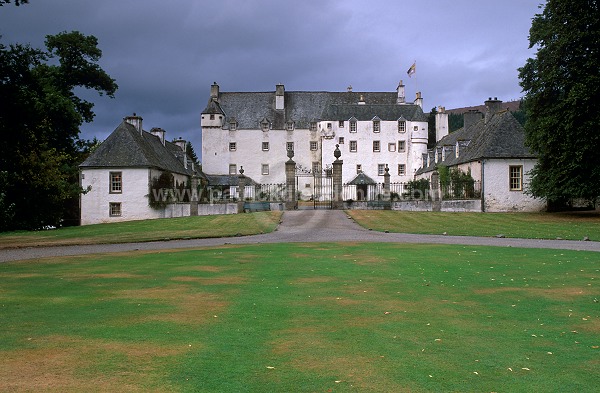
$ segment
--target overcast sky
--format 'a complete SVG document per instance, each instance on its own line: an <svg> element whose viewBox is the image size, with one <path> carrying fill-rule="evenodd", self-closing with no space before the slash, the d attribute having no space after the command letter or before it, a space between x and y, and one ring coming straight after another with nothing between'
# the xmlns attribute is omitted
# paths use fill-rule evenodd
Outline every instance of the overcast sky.
<svg viewBox="0 0 600 393"><path fill-rule="evenodd" d="M222 91L274 91L276 83L283 83L287 91L345 91L350 84L355 91L394 91L400 80L405 81L407 98L413 99L417 90L422 92L425 110L442 105L449 109L480 104L490 96L506 101L517 99L522 95L517 71L535 52L527 47L532 16L541 11L538 6L543 0L417 0L186 0L174 1L154 0L134 1L30 0L30 4L17 7L11 5L0 7L0 33L3 44L26 43L42 49L45 35L74 30L97 37L103 54L100 65L120 85L114 99L91 95L96 115L94 122L82 126L82 137L105 139L125 116L135 112L144 118L144 128L163 127L169 139L181 137L192 142L198 155L201 150L200 114L207 102L211 83L216 80ZM416 59L417 71L410 79L407 70Z"/></svg>

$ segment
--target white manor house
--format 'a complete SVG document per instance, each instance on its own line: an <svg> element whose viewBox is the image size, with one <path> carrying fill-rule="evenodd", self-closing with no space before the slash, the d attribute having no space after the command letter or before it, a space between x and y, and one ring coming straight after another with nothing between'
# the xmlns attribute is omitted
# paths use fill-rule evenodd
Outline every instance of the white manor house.
<svg viewBox="0 0 600 393"><path fill-rule="evenodd" d="M414 179L415 173L422 165L422 156L427 153L428 131L427 117L423 111L423 100L419 92L413 102L406 102L405 87L401 81L395 92L356 92L350 87L343 92L286 91L283 84L277 84L272 92L222 92L216 82L211 86L209 102L201 114L203 171L207 174L237 175L243 167L244 175L261 184L286 183L285 163L288 159L288 151L292 150L297 172L309 174L326 171L335 159L333 154L338 144L343 162L342 182L350 183L360 174L382 184L387 165L392 182L406 182ZM438 120L437 141L448 133L447 114L441 113ZM310 195L312 185L308 180L298 185L298 191L304 195Z"/></svg>

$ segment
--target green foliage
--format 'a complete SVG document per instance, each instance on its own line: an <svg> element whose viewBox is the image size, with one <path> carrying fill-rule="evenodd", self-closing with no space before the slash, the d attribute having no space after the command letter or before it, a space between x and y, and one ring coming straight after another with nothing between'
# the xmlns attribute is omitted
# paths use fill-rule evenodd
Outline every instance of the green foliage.
<svg viewBox="0 0 600 393"><path fill-rule="evenodd" d="M93 120L92 103L75 96L74 89L84 87L112 97L117 88L115 82L97 64L101 54L95 37L84 35L78 32L64 33L46 37L47 52L25 45L18 44L7 47L0 43L0 132L6 140L0 146L0 167L7 172L8 183L3 187L4 203L14 207L14 218L7 227L11 229L35 229L47 226L58 226L64 224L66 218L79 216L74 210L80 191L77 165L89 154L90 143L79 140L79 126Z"/></svg>
<svg viewBox="0 0 600 393"><path fill-rule="evenodd" d="M452 132L457 130L463 127L464 125L464 114L449 113L448 119L449 125L449 132Z"/></svg>
<svg viewBox="0 0 600 393"><path fill-rule="evenodd" d="M444 199L467 199L481 196L475 192L475 181L471 175L470 170L466 173L457 168L453 168L451 169L443 165L438 165L437 169L439 176L439 180Z"/></svg>
<svg viewBox="0 0 600 393"><path fill-rule="evenodd" d="M195 165L200 165L199 160L196 154L192 144L189 140L186 144L186 152L189 158L193 161Z"/></svg>
<svg viewBox="0 0 600 393"><path fill-rule="evenodd" d="M433 107L430 112L428 118L428 139L427 148L430 149L434 147L437 141L436 140L436 120L437 108Z"/></svg>
<svg viewBox="0 0 600 393"><path fill-rule="evenodd" d="M51 381L53 391L302 392L494 392L593 392L597 386L598 336L597 291L594 280L598 254L590 252L447 245L321 243L317 246L293 243L222 246L172 252L145 252L60 258L0 265L2 288L2 323L0 329L3 375L0 379L0 391L40 391L41 382Z"/></svg>
<svg viewBox="0 0 600 393"><path fill-rule="evenodd" d="M173 197L174 177L172 173L166 171L161 173L158 177L153 178L150 184L150 188L148 198L149 206L154 209L163 209L169 203L173 201Z"/></svg>
<svg viewBox="0 0 600 393"><path fill-rule="evenodd" d="M429 194L428 192L430 188L430 183L428 179L418 179L416 180L412 180L406 183L405 188L406 192L402 196L412 199L427 199Z"/></svg>
<svg viewBox="0 0 600 393"><path fill-rule="evenodd" d="M542 13L535 16L530 29L530 47L537 47L536 56L527 60L526 64L519 70L520 83L525 93L525 108L527 112L526 133L526 143L539 159L533 171L529 191L533 196L546 199L551 204L564 204L573 198L596 199L600 194L600 136L598 129L600 113L597 108L600 97L600 11L598 1L577 0L573 1L559 0L547 0Z"/></svg>
<svg viewBox="0 0 600 393"><path fill-rule="evenodd" d="M24 4L28 4L29 2L29 0L15 0L14 3L15 6L19 6ZM10 4L11 2L11 0L0 0L0 7L5 5L6 4Z"/></svg>

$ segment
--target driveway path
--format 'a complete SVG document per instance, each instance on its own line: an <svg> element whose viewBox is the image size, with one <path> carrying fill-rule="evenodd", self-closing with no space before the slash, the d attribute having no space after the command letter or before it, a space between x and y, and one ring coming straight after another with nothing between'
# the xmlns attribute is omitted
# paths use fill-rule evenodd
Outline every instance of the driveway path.
<svg viewBox="0 0 600 393"><path fill-rule="evenodd" d="M443 244L476 245L506 247L539 248L582 250L600 252L600 242L559 240L546 240L482 237L430 235L387 233L370 231L359 226L342 211L334 210L305 210L301 211L286 211L277 230L268 234L241 237L168 241L116 244L46 247L0 250L0 262L48 257L145 250L161 250L204 247L228 244L244 244L298 242L377 242Z"/></svg>

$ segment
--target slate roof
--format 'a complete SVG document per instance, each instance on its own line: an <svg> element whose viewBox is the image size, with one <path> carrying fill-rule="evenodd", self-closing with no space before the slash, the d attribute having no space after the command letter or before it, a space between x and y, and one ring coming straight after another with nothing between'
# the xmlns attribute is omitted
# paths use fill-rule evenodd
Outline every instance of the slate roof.
<svg viewBox="0 0 600 393"><path fill-rule="evenodd" d="M205 174L209 186L239 186L239 175L215 175ZM246 176L246 185L250 185L254 186L259 185L254 180Z"/></svg>
<svg viewBox="0 0 600 393"><path fill-rule="evenodd" d="M145 131L140 132L132 125L123 121L109 136L79 167L84 168L154 168L190 176L194 174L191 163L185 154L176 144L166 141L164 146L158 137ZM188 161L187 170L183 164L184 156Z"/></svg>
<svg viewBox="0 0 600 393"><path fill-rule="evenodd" d="M354 179L353 179L347 184L352 185L372 185L377 184L374 180L362 172L360 172L360 173L356 175Z"/></svg>
<svg viewBox="0 0 600 393"><path fill-rule="evenodd" d="M309 128L311 122L323 120L346 121L353 117L360 121L365 120L370 120L377 116L384 121L395 121L402 117L409 121L428 121L420 106L413 104L396 104L397 96L396 92L289 92L285 91L284 96L284 110L275 110L275 92L220 92L217 102L211 99L202 114L212 114L223 113L226 117L224 128L229 128L229 122L233 117L237 121L239 129L260 129L260 121L266 117L271 123L272 129L285 129L286 121L293 121L296 128ZM365 105L358 104L362 97Z"/></svg>
<svg viewBox="0 0 600 393"><path fill-rule="evenodd" d="M467 147L462 145L457 159L454 148L443 162L437 163L447 166L452 166L473 161L494 158L536 158L525 145L525 136L523 127L508 110L496 113L486 125L484 118L478 121L466 129L462 128L447 135L438 142L434 149L446 147L455 147L457 141L470 141ZM434 162L426 168L418 169L417 174L433 171L437 164Z"/></svg>

